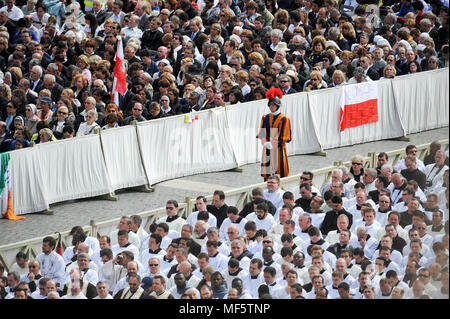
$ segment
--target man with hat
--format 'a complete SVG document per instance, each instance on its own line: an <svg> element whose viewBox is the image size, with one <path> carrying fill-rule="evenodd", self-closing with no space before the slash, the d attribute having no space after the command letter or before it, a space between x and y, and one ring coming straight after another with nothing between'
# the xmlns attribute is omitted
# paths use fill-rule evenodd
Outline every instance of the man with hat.
<svg viewBox="0 0 450 319"><path fill-rule="evenodd" d="M291 142L291 134L290 119L282 114L280 109L281 105L282 91L278 88L272 88L267 91L266 96L269 100L268 104L270 111L270 113L262 117L260 128L257 138L261 139L261 142L264 148L261 163L261 174L266 182L269 176L277 174L281 177L284 177L289 175L288 159L286 149L286 143Z"/></svg>
<svg viewBox="0 0 450 319"><path fill-rule="evenodd" d="M40 104L41 108L42 109L38 110L37 115L40 119L42 121L50 122L51 119L53 114L52 110L51 110L53 102L51 98L47 96L45 96L41 99Z"/></svg>
<svg viewBox="0 0 450 319"><path fill-rule="evenodd" d="M152 287L153 283L153 277L149 276L147 276L143 278L142 277L141 288L143 288L145 292L149 294L153 291Z"/></svg>

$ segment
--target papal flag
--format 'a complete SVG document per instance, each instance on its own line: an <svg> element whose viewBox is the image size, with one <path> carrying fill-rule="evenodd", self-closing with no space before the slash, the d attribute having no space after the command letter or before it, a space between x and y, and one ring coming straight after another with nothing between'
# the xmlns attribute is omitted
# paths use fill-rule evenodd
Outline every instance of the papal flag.
<svg viewBox="0 0 450 319"><path fill-rule="evenodd" d="M10 156L9 152L4 152L6 153L1 153L0 168L0 190L1 194L0 199L0 207L2 215L5 218L13 220L20 220L25 219L25 217L17 216L14 213L12 205L11 192L12 189L11 184L11 167Z"/></svg>

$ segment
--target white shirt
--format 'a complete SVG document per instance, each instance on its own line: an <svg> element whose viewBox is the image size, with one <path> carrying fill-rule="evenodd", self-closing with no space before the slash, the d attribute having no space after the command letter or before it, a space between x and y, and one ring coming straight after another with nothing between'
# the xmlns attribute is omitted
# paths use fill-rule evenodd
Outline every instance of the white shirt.
<svg viewBox="0 0 450 319"><path fill-rule="evenodd" d="M136 261L139 257L139 250L135 245L131 244L127 245L126 247L124 246L122 247L118 244L111 246L111 250L112 250L114 256L124 251L129 251L133 253L134 254L134 258Z"/></svg>
<svg viewBox="0 0 450 319"><path fill-rule="evenodd" d="M187 217L186 222L194 227L197 221L197 218L199 211L197 211L192 213ZM209 216L207 224L212 227L216 227L217 225L217 218L213 215L210 213L208 213Z"/></svg>
<svg viewBox="0 0 450 319"><path fill-rule="evenodd" d="M140 247L141 245L140 239L139 238L137 234L131 231L129 231L128 234L128 242L132 244L136 247ZM119 230L117 229L108 234L111 240L111 246L118 244L118 234Z"/></svg>
<svg viewBox="0 0 450 319"><path fill-rule="evenodd" d="M167 220L168 216L164 216L157 221L157 224L161 223L165 223L168 224L170 230L174 230L178 232L178 233L182 233L181 232L182 227L186 224L186 220L181 217L179 217L176 219L170 222L167 222Z"/></svg>
<svg viewBox="0 0 450 319"><path fill-rule="evenodd" d="M143 31L137 27L131 28L127 27L122 29L122 33L124 36L125 37L134 37L139 39L142 37Z"/></svg>
<svg viewBox="0 0 450 319"><path fill-rule="evenodd" d="M441 169L435 164L430 164L426 166L424 172L426 176L427 181L432 181L432 186L426 189L426 192L429 193L434 188L439 185L442 185L444 172L448 169L448 165L444 165Z"/></svg>
<svg viewBox="0 0 450 319"><path fill-rule="evenodd" d="M209 265L213 267L215 271L219 271L221 272L227 269L228 269L228 262L229 258L219 252L218 253L216 256L209 256Z"/></svg>
<svg viewBox="0 0 450 319"><path fill-rule="evenodd" d="M278 188L278 189L272 192L270 192L266 189L265 191L264 189L264 198L267 200L271 201L274 206L278 209L278 208L283 206L284 202L283 201L283 195L285 191L280 188Z"/></svg>
<svg viewBox="0 0 450 319"><path fill-rule="evenodd" d="M62 256L58 254L53 250L48 256L43 253L39 254L36 258L40 263L41 267L41 274L43 277L47 277L57 282L62 286L64 285L65 271L65 267L66 265Z"/></svg>
<svg viewBox="0 0 450 319"><path fill-rule="evenodd" d="M240 236L244 236L246 235L244 227L248 220L246 218L242 218L240 222L239 223L235 223L230 220L231 219L227 217L222 223L222 224L219 230L219 239L222 241L226 241L228 238L227 232L229 227L232 225L238 226Z"/></svg>
<svg viewBox="0 0 450 319"><path fill-rule="evenodd" d="M87 299L87 297L81 292L77 295L68 294L61 297L60 299Z"/></svg>
<svg viewBox="0 0 450 319"><path fill-rule="evenodd" d="M256 225L257 230L262 229L269 231L272 227L275 222L273 216L269 213L268 213L265 218L261 220L259 218L255 218L253 221L257 224Z"/></svg>
<svg viewBox="0 0 450 319"><path fill-rule="evenodd" d="M5 11L9 19L14 20L12 21L17 21L22 18L24 17L24 15L21 9L14 5L9 13L6 5L0 9L0 13L1 12Z"/></svg>

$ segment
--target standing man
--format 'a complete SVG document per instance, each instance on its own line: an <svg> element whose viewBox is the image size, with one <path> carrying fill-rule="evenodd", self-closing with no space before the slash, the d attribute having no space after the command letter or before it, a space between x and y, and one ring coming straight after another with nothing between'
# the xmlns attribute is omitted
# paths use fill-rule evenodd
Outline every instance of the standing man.
<svg viewBox="0 0 450 319"><path fill-rule="evenodd" d="M288 159L286 149L286 143L291 142L291 134L290 119L281 113L280 109L281 105L282 91L278 88L272 88L267 91L266 96L269 100L268 104L270 111L270 113L262 117L260 128L257 138L261 139L261 142L264 148L261 163L261 174L265 181L273 174L278 174L281 178L289 175Z"/></svg>

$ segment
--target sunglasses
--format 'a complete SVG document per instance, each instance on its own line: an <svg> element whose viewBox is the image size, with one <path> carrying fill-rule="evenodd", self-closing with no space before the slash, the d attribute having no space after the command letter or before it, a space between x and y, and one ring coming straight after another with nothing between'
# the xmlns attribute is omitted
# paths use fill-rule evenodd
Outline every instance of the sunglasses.
<svg viewBox="0 0 450 319"><path fill-rule="evenodd" d="M352 162L352 165L362 165L362 163Z"/></svg>
<svg viewBox="0 0 450 319"><path fill-rule="evenodd" d="M166 210L174 210L174 207L166 207Z"/></svg>
<svg viewBox="0 0 450 319"><path fill-rule="evenodd" d="M58 111L58 114L67 115L67 113L66 112Z"/></svg>

